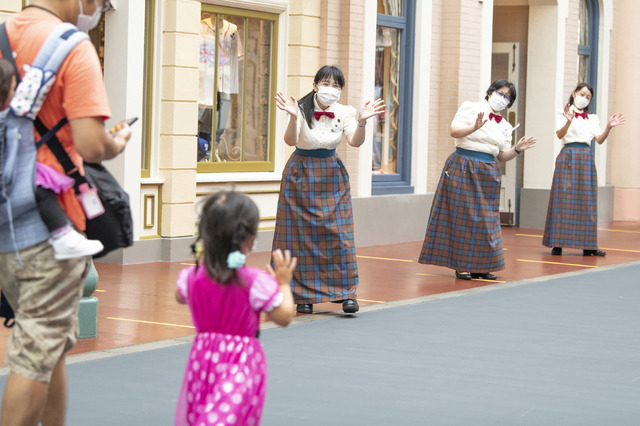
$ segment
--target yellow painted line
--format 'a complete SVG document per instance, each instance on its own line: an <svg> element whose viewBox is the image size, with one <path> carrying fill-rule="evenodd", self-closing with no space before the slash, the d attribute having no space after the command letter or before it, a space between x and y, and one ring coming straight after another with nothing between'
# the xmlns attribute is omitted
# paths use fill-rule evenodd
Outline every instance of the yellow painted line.
<svg viewBox="0 0 640 426"><path fill-rule="evenodd" d="M106 292L106 290L104 290L96 289L95 292Z"/></svg>
<svg viewBox="0 0 640 426"><path fill-rule="evenodd" d="M639 233L640 235L640 231L621 230L611 229L602 228L598 228L599 231L619 232L624 233Z"/></svg>
<svg viewBox="0 0 640 426"><path fill-rule="evenodd" d="M451 277L451 275L435 274L421 273L417 273L417 275L425 276L438 277Z"/></svg>
<svg viewBox="0 0 640 426"><path fill-rule="evenodd" d="M179 264L189 266L193 266L196 264L194 263L185 263L183 262Z"/></svg>
<svg viewBox="0 0 640 426"><path fill-rule="evenodd" d="M482 279L478 279L472 278L472 281L481 281L493 283L505 283L508 281L492 280Z"/></svg>
<svg viewBox="0 0 640 426"><path fill-rule="evenodd" d="M544 236L542 235L523 234L520 234L516 233L515 235L517 236L530 237L542 238Z"/></svg>
<svg viewBox="0 0 640 426"><path fill-rule="evenodd" d="M602 250L613 251L629 252L636 253L640 253L640 251L638 250L623 249L607 248L601 248Z"/></svg>
<svg viewBox="0 0 640 426"><path fill-rule="evenodd" d="M413 260L401 259L390 258L378 257L368 256L358 255L355 257L359 258L363 258L379 260L384 260L402 262L406 262L413 263Z"/></svg>
<svg viewBox="0 0 640 426"><path fill-rule="evenodd" d="M177 324L158 322L140 320L121 318L111 317L107 317L107 319L123 321L142 323L147 324L160 325L177 327L188 328L194 329L196 327L193 326Z"/></svg>
<svg viewBox="0 0 640 426"><path fill-rule="evenodd" d="M557 262L543 261L530 260L522 259L517 259L517 261L535 263L551 264L567 266L572 266L590 268L595 268L599 266L594 265L574 264Z"/></svg>
<svg viewBox="0 0 640 426"><path fill-rule="evenodd" d="M370 300L358 298L357 301L362 301L372 303L385 303L387 302L383 301Z"/></svg>

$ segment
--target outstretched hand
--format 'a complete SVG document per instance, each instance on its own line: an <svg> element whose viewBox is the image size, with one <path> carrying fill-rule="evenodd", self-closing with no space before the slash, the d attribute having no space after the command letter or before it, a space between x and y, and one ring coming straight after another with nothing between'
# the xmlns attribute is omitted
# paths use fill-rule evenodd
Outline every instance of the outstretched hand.
<svg viewBox="0 0 640 426"><path fill-rule="evenodd" d="M519 151L523 151L533 147L537 141L535 137L522 137L516 144L515 148Z"/></svg>
<svg viewBox="0 0 640 426"><path fill-rule="evenodd" d="M615 127L619 125L625 124L626 120L626 117L622 114L614 114L609 118L608 123L607 123L610 128Z"/></svg>
<svg viewBox="0 0 640 426"><path fill-rule="evenodd" d="M479 112L475 122L474 125L474 130L472 131L475 131L481 128L488 120L489 119L484 119L484 112Z"/></svg>
<svg viewBox="0 0 640 426"><path fill-rule="evenodd" d="M571 106L566 104L563 110L563 116L570 122L574 119L575 115L574 114L572 110L571 112Z"/></svg>
<svg viewBox="0 0 640 426"><path fill-rule="evenodd" d="M275 98L276 102L276 106L280 109L286 112L293 117L297 117L298 113L298 103L294 97L287 98L282 92L277 92Z"/></svg>
<svg viewBox="0 0 640 426"><path fill-rule="evenodd" d="M272 252L273 269L270 264L266 266L268 272L278 281L280 285L289 285L291 281L297 262L297 258L291 256L290 250L285 250L284 253L279 249L277 249Z"/></svg>
<svg viewBox="0 0 640 426"><path fill-rule="evenodd" d="M375 115L379 115L385 111L385 105L383 99L379 98L372 102L368 100L360 110L359 116L359 120L363 120L365 121Z"/></svg>

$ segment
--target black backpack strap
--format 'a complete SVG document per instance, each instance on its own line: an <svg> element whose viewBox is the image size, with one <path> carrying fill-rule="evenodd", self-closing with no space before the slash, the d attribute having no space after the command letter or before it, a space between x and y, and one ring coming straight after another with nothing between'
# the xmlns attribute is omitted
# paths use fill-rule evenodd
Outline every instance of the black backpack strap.
<svg viewBox="0 0 640 426"><path fill-rule="evenodd" d="M0 53L2 53L2 57L11 63L13 66L16 78L16 83L20 83L20 75L15 62L8 37L6 29L6 23L2 23L0 26Z"/></svg>
<svg viewBox="0 0 640 426"><path fill-rule="evenodd" d="M73 163L68 154L55 134L68 122L66 118L63 119L50 130L43 124L39 118L34 119L34 126L41 136L41 140L37 144L38 149L42 145L46 144L52 152L65 171L66 175L74 179L76 192L77 192L80 185L87 182L84 176L81 175L76 165Z"/></svg>

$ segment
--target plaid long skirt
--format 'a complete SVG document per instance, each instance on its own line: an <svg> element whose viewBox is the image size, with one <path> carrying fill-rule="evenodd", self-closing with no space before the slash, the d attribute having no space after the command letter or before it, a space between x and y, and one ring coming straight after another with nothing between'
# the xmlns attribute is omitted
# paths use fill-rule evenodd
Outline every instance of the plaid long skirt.
<svg viewBox="0 0 640 426"><path fill-rule="evenodd" d="M557 157L548 208L543 239L543 245L549 247L562 247L591 250L598 248L597 241L597 173L590 146L584 143L571 143L564 146Z"/></svg>
<svg viewBox="0 0 640 426"><path fill-rule="evenodd" d="M352 207L348 174L339 156L332 150L296 150L289 159L283 173L278 204L273 249L291 250L292 256L298 257L298 263L293 275L292 289L296 304L317 303L356 298L356 289L359 282L355 253ZM309 155L325 156L326 158L313 157Z"/></svg>
<svg viewBox="0 0 640 426"><path fill-rule="evenodd" d="M433 201L423 245L419 258L419 263L443 266L463 272L473 272L484 273L504 269L505 265L499 216L499 205L501 182L501 174L497 164L491 155L458 148L446 161Z"/></svg>

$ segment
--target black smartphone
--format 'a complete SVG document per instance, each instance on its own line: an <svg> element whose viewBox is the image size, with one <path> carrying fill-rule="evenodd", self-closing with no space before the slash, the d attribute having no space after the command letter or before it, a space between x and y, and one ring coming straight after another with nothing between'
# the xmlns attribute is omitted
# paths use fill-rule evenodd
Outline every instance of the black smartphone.
<svg viewBox="0 0 640 426"><path fill-rule="evenodd" d="M108 131L112 134L112 135L123 128L123 126L125 123L130 126L138 120L138 117L134 117L122 121L117 124Z"/></svg>

